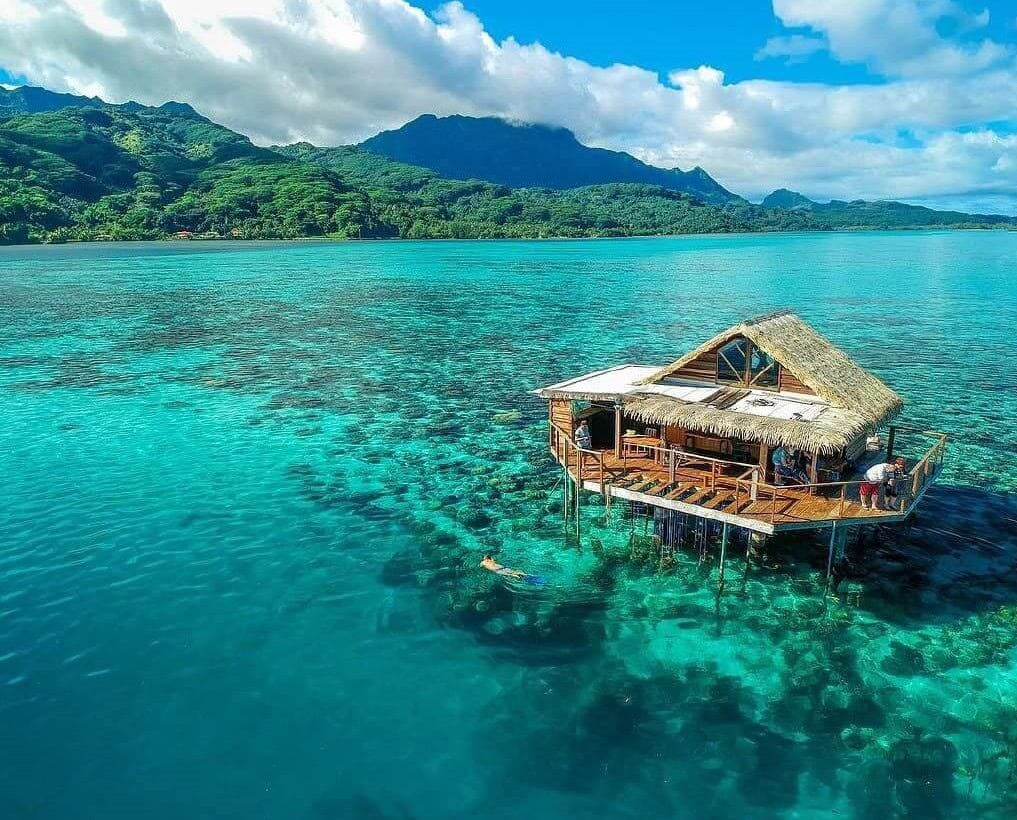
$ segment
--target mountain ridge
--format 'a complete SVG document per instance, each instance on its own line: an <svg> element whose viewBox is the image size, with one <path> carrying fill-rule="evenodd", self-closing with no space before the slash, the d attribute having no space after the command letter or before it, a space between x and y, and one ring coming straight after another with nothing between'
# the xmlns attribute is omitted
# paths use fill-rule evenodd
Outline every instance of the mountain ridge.
<svg viewBox="0 0 1017 820"><path fill-rule="evenodd" d="M62 110L66 108L114 108L132 113L147 110L159 110L184 115L202 117L188 102L167 101L157 106L147 106L132 100L125 103L109 103L96 96L90 97L68 93L51 91L42 87L25 85L12 88L0 88L0 117L22 114L47 113Z"/></svg>
<svg viewBox="0 0 1017 820"><path fill-rule="evenodd" d="M786 188L779 188L764 197L761 203L764 207L782 208L786 209L803 208L810 208L817 204L814 201L795 191L790 190Z"/></svg>
<svg viewBox="0 0 1017 820"><path fill-rule="evenodd" d="M627 153L583 145L567 128L531 123L519 123L496 117L471 117L463 115L440 116L424 114L398 128L384 131L360 143L359 147L397 161L428 168L449 179L479 179L516 188L545 188L561 190L599 184L622 183L650 184L690 194L709 204L719 205L745 201L721 186L703 168L697 167L689 171L669 170L649 165Z"/></svg>

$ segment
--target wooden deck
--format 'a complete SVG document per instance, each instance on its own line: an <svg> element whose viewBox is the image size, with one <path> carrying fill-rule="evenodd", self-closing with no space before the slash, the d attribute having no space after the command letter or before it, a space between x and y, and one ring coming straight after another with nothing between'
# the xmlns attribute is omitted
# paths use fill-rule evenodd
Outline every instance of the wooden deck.
<svg viewBox="0 0 1017 820"><path fill-rule="evenodd" d="M939 472L942 453L931 453L910 473L920 478L910 482L912 491L903 496L894 510L867 510L858 501L857 481L804 487L771 485L739 478L738 467L725 465L718 460L708 460L709 470L690 465L666 466L652 456L617 457L613 450L580 451L563 445L562 438L552 437L552 450L559 464L566 466L572 481L580 478L585 489L612 498L621 498L729 523L766 534L789 530L825 528L835 524L852 525L901 521L909 515ZM581 477L577 474L581 463Z"/></svg>

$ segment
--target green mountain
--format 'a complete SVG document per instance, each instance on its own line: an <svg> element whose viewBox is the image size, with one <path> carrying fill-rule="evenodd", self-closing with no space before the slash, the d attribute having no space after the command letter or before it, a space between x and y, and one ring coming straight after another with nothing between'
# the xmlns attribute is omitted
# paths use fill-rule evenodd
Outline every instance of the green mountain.
<svg viewBox="0 0 1017 820"><path fill-rule="evenodd" d="M301 144L277 150L255 147L247 138L203 118L189 109L106 106L63 109L0 119L0 242L61 241L80 239L151 239L181 232L247 238L287 238L306 237L377 238L599 236L776 229L790 225L754 205L744 209L717 209L679 192L651 186L627 185L599 186L568 191L516 190L486 182L445 180L426 169L399 164L354 147L323 149ZM808 227L801 219L790 226Z"/></svg>
<svg viewBox="0 0 1017 820"><path fill-rule="evenodd" d="M110 104L97 97L90 97L50 91L41 87L22 86L11 89L0 87L0 118L21 114L43 113L61 110L67 108L94 108L113 109L133 113L144 111L160 111L188 115L197 115L193 108L185 103L170 101L156 107L145 106L133 101L122 104Z"/></svg>
<svg viewBox="0 0 1017 820"><path fill-rule="evenodd" d="M396 162L357 146L319 148L306 143L274 148L285 156L324 167L369 196L387 223L399 228L398 236L459 238L623 236L759 230L806 229L814 226L806 219L765 209L742 201L726 206L709 206L691 195L658 186L620 183L584 187L560 191L529 188L513 188L479 180L464 181L444 178L428 168Z"/></svg>
<svg viewBox="0 0 1017 820"><path fill-rule="evenodd" d="M23 86L11 89L0 87L0 117L29 113L42 113L72 107L100 108L106 106L105 102L97 97L88 97L50 91L41 87Z"/></svg>
<svg viewBox="0 0 1017 820"><path fill-rule="evenodd" d="M892 201L875 201L855 200L850 202L835 200L825 203L816 202L796 192L785 189L777 189L762 200L761 206L810 214L814 219L828 229L846 229L870 226L885 228L936 227L973 227L1014 226L1015 219L1001 215L983 214L969 214L953 211L943 211Z"/></svg>
<svg viewBox="0 0 1017 820"><path fill-rule="evenodd" d="M364 198L322 168L291 161L270 150L254 146L249 140L184 108L69 108L37 114L22 114L0 121L0 241L13 242L98 238L132 239L157 238L178 231L230 231L236 227L249 237L318 235L339 230L332 217L344 203Z"/></svg>
<svg viewBox="0 0 1017 820"><path fill-rule="evenodd" d="M690 194L709 204L725 204L744 201L725 189L699 167L685 173L679 169L667 170L648 165L626 153L585 146L569 130L541 125L513 123L493 117L480 118L461 116L437 117L428 113L395 130L383 132L361 143L360 147L394 160L431 169L449 179L479 179L517 188L531 187L561 190L610 183L632 183L653 185Z"/></svg>
<svg viewBox="0 0 1017 820"><path fill-rule="evenodd" d="M765 197L761 203L764 207L789 209L802 208L811 208L816 204L811 200L799 193L785 188L781 188L774 191Z"/></svg>
<svg viewBox="0 0 1017 820"><path fill-rule="evenodd" d="M3 96L7 109L36 106L44 111L0 114L0 243L109 239L160 239L177 233L244 238L494 238L623 236L685 233L942 226L1016 227L1016 219L996 216L977 217L885 202L812 204L808 207L763 207L738 199L719 205L708 204L692 194L664 186L630 182L593 185L561 190L510 187L488 181L447 179L428 168L398 162L358 147L319 148L305 143L270 149L253 145L248 138L205 119L185 104L111 106L88 98L71 98L30 92Z"/></svg>

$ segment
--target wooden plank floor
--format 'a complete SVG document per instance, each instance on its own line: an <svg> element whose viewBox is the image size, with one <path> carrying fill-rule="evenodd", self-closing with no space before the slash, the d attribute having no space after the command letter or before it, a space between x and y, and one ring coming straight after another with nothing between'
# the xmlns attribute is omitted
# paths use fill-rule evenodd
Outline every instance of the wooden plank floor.
<svg viewBox="0 0 1017 820"><path fill-rule="evenodd" d="M760 490L760 499L749 502L744 482L738 496L738 506L736 510L733 476L722 476L713 489L709 471L684 466L676 470L673 483L670 471L651 458L643 457L615 458L613 451L604 451L604 483L653 497L676 501L776 525L784 525L847 519L877 519L901 515L896 511L873 511L864 509L857 500L845 500L842 514L839 499L810 494L792 487L782 487L776 504L765 489ZM598 483L602 480L599 464L592 460L583 465L582 481ZM574 479L576 469L573 463L568 470Z"/></svg>

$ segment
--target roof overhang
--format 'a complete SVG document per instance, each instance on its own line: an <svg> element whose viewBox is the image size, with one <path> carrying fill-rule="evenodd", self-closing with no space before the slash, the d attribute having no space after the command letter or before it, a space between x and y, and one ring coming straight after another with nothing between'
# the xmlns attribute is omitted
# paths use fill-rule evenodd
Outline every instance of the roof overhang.
<svg viewBox="0 0 1017 820"><path fill-rule="evenodd" d="M834 453L847 446L860 435L874 429L872 422L858 413L831 405L819 397L759 390L734 390L719 385L672 379L657 383L645 384L645 376L659 368L628 364L593 372L532 391L543 398L608 402L622 406L627 416L651 424L676 426L689 431L761 443L774 447L782 445L811 452Z"/></svg>

